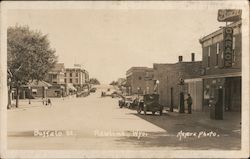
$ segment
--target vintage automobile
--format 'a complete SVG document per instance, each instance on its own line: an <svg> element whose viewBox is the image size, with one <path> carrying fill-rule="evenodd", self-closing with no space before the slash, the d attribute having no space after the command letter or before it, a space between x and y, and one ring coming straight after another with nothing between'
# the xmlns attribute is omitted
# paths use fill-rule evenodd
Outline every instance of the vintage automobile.
<svg viewBox="0 0 250 159"><path fill-rule="evenodd" d="M141 114L142 110L144 113L145 116L149 110L154 116L155 112L159 112L160 115L162 115L163 107L160 103L159 105L159 94L145 94L147 95L143 95L143 99L139 101L139 103L137 107L137 113L140 114Z"/></svg>
<svg viewBox="0 0 250 159"><path fill-rule="evenodd" d="M92 93L96 92L96 88L94 87L90 89L90 93Z"/></svg>
<svg viewBox="0 0 250 159"><path fill-rule="evenodd" d="M124 96L126 97L122 97L118 102L118 103L121 109L123 106L128 106L126 107L131 108L133 103L133 99L132 96Z"/></svg>

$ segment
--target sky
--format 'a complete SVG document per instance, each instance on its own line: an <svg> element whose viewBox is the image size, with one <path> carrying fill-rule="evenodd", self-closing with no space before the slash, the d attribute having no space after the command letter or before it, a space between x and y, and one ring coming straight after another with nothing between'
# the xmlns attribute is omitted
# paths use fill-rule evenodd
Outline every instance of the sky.
<svg viewBox="0 0 250 159"><path fill-rule="evenodd" d="M159 10L135 9L115 10L107 9L93 10L89 9L55 10L29 10L8 10L7 18L8 26L23 25L27 25L33 30L39 30L44 34L48 34L49 41L51 42L51 47L55 49L60 63L64 63L66 67L72 67L75 63L83 65L85 69L89 72L90 76L98 79L103 83L108 83L119 78L126 77L126 72L130 67L139 66L153 67L153 63L174 63L178 61L178 56L182 55L184 61L191 61L191 52L195 52L196 60L201 60L202 53L201 46L199 42L200 38L213 32L225 24L217 21L217 10L169 10L165 9Z"/></svg>

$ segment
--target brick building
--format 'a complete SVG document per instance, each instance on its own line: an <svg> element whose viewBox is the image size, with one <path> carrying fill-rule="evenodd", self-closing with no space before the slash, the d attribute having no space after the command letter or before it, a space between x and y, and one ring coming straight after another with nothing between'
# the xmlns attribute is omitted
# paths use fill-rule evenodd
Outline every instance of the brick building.
<svg viewBox="0 0 250 159"><path fill-rule="evenodd" d="M172 107L176 109L179 108L180 100L180 92L184 92L184 94L190 93L194 93L190 95L192 96L194 101L197 101L196 106L195 104L194 108L197 107L197 109L201 109L201 96L200 98L198 97L199 93L197 92L202 91L202 82L195 82L193 81L196 81L191 79L196 79L200 77L201 63L201 61L194 61L194 55L193 53L192 60L193 61L187 62L182 61L182 56L179 56L179 60L177 63L171 64L153 64L154 74L154 80L158 80L159 82L157 90L160 96L160 103L166 107ZM191 87L190 81L194 82L195 83L192 84L197 85L197 90L200 90L195 92L194 91L190 91ZM188 83L186 83L183 86L179 85L180 79L186 80L189 79Z"/></svg>
<svg viewBox="0 0 250 159"><path fill-rule="evenodd" d="M241 65L242 43L241 22L241 21L233 22L226 27L230 27L233 29L232 38L232 52L229 57L229 61L230 67L225 67L225 63L228 59L228 55L225 56L225 29L221 28L218 30L200 39L200 41L202 48L202 59L203 77L202 75L203 81L203 87L204 91L203 94L204 106L208 107L208 102L211 98L215 98L216 102L222 107L223 111L241 111Z"/></svg>
<svg viewBox="0 0 250 159"><path fill-rule="evenodd" d="M134 94L142 94L153 93L154 86L154 82L153 77L154 77L154 73L152 68L144 67L131 67L126 73L126 79L127 83L126 84L127 90L127 94L131 95Z"/></svg>

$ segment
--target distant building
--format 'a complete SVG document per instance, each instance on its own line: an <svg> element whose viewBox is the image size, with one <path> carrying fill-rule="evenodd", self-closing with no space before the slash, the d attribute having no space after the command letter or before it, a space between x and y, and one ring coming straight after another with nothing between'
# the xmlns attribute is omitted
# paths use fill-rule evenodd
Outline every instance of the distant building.
<svg viewBox="0 0 250 159"><path fill-rule="evenodd" d="M55 67L50 70L52 71L49 71L45 79L46 82L53 84L65 84L64 79L64 74L66 70L65 71L64 63L59 63L55 64Z"/></svg>
<svg viewBox="0 0 250 159"><path fill-rule="evenodd" d="M180 104L180 92L182 91L186 95L190 92L192 97L195 102L193 109L197 110L201 110L202 104L202 96L198 96L201 94L202 90L202 80L200 79L201 61L194 61L194 54L192 54L192 61L188 62L183 62L182 60L182 56L179 56L179 62L172 64L153 64L154 74L154 80L158 80L157 93L159 93L160 97L160 104L164 105L166 107L178 109ZM190 83L190 81L197 81L193 83L196 86L197 90L194 93L193 89L194 89ZM183 86L179 85L181 79L185 80L189 79ZM199 80L193 80L197 78Z"/></svg>
<svg viewBox="0 0 250 159"><path fill-rule="evenodd" d="M77 88L77 90L81 90L85 87L88 87L89 79L89 73L85 70L81 68L66 68L66 72L64 74L64 83L69 83L75 85L73 86Z"/></svg>
<svg viewBox="0 0 250 159"><path fill-rule="evenodd" d="M226 39L225 36L224 28L219 29L216 31L200 39L200 41L202 48L202 66L203 70L202 77L204 85L203 97L204 105L208 110L208 101L213 98L222 105L224 111L241 111L241 68L242 60L241 62L242 54L242 34L241 27L242 23L240 19L239 21L231 23L226 27L231 27L233 31L232 35L232 39L230 39L230 35ZM232 51L228 50L225 53L225 48L228 44L232 45ZM226 46L225 40L229 39L229 44L228 42Z"/></svg>
<svg viewBox="0 0 250 159"><path fill-rule="evenodd" d="M131 95L134 94L144 94L153 93L154 89L154 81L155 83L154 79L153 81L154 73L152 68L144 67L131 67L126 73L126 79L127 83L126 84L127 90L127 94Z"/></svg>

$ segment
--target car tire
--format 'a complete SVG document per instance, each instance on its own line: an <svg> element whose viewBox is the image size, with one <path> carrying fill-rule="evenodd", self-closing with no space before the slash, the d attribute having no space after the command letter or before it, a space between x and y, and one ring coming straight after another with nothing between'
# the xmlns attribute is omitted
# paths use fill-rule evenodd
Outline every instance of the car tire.
<svg viewBox="0 0 250 159"><path fill-rule="evenodd" d="M144 115L147 115L147 110L145 106L143 110L144 111Z"/></svg>
<svg viewBox="0 0 250 159"><path fill-rule="evenodd" d="M141 108L137 109L137 113L140 114L141 114L141 109L139 109Z"/></svg>
<svg viewBox="0 0 250 159"><path fill-rule="evenodd" d="M162 113L162 110L160 110L159 114L161 117Z"/></svg>

